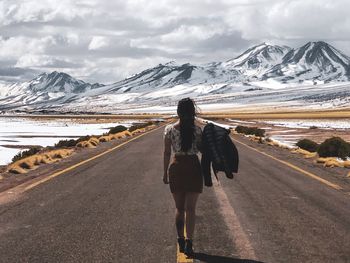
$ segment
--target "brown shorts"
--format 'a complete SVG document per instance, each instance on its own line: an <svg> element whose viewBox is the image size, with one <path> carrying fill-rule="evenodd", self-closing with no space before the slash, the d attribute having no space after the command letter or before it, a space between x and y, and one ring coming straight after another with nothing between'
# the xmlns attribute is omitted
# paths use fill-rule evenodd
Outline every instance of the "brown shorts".
<svg viewBox="0 0 350 263"><path fill-rule="evenodd" d="M168 172L169 172L169 183L170 189L172 193L179 192L195 192L202 193L203 189L203 179L201 171L201 167L200 162L198 157L195 153L194 155L174 155L172 162L170 164Z"/></svg>

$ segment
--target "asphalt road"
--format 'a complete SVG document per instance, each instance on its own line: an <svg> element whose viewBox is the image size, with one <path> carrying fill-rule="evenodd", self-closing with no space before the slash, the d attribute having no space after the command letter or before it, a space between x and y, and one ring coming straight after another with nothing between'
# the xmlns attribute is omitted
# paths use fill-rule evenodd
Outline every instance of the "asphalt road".
<svg viewBox="0 0 350 263"><path fill-rule="evenodd" d="M168 186L162 183L163 147L162 134L164 128L160 128L92 161L45 182L23 193L14 201L5 202L0 205L0 262L177 262L176 234L174 222L174 212L175 206ZM232 180L226 179L221 173L219 186L215 181L212 188L205 187L198 202L194 246L197 253L195 262L350 262L350 195L345 191L336 190L285 165L240 144L236 144L240 154L240 173Z"/></svg>

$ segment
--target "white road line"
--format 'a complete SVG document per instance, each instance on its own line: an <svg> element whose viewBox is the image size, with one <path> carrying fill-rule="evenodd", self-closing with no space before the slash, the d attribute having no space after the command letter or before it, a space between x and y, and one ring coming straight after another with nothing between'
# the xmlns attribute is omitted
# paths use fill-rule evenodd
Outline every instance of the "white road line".
<svg viewBox="0 0 350 263"><path fill-rule="evenodd" d="M257 260L254 250L246 234L243 230L241 225L235 212L229 201L227 196L220 183L213 183L214 192L219 204L219 210L222 215L226 225L229 230L231 236L233 241L233 245L237 250L238 253L241 258L253 260Z"/></svg>

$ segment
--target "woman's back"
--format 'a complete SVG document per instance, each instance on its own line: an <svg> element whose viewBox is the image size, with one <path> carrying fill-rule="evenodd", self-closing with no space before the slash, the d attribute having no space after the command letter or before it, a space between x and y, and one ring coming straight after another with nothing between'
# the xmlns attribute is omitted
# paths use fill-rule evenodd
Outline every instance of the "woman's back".
<svg viewBox="0 0 350 263"><path fill-rule="evenodd" d="M181 142L180 127L179 122L175 122L177 123L168 124L165 128L164 133L164 137L168 137L171 141L172 149L174 153L184 153L181 149ZM201 149L202 136L202 132L201 128L197 125L194 125L195 129L194 130L194 140L191 147L188 151L185 152L188 154L197 154Z"/></svg>

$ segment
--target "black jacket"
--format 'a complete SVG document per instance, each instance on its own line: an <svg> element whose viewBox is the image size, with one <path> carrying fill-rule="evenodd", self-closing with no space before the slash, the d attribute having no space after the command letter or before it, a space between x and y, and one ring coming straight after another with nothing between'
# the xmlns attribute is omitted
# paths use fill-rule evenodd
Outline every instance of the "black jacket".
<svg viewBox="0 0 350 263"><path fill-rule="evenodd" d="M217 173L219 171L223 171L228 178L233 178L233 173L238 173L238 168L239 158L237 149L229 136L230 130L219 126L212 123L207 123L203 129L202 138L202 153L201 162L202 174L204 178L204 182L206 186L212 186L211 172L210 167L211 163L215 175L218 180Z"/></svg>

